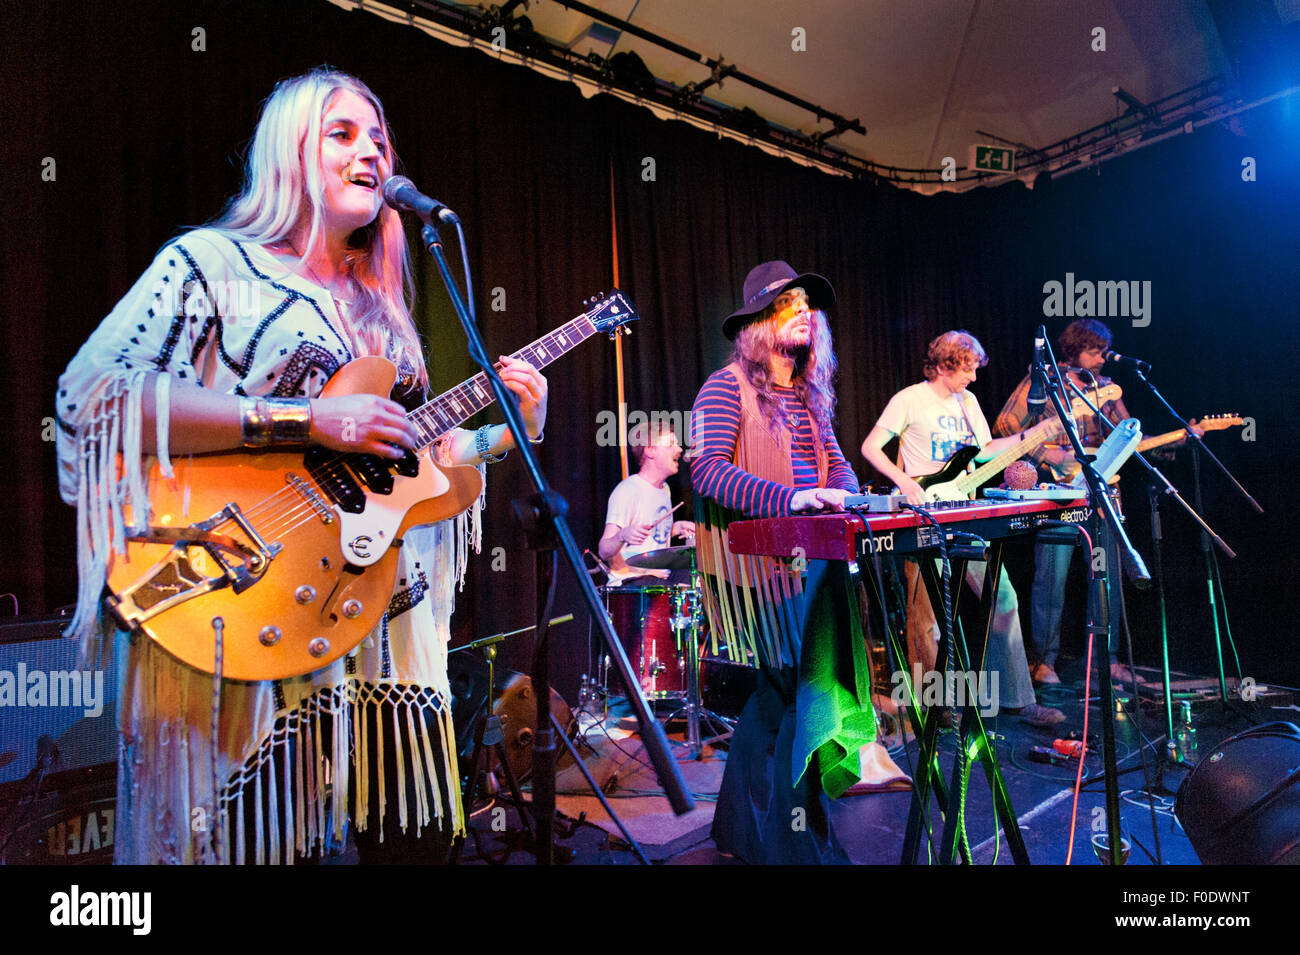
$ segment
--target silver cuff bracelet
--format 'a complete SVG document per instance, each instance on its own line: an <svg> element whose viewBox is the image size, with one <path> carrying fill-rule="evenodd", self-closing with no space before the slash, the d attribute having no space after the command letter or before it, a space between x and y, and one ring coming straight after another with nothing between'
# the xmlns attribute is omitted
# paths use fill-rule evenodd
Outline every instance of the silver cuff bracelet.
<svg viewBox="0 0 1300 955"><path fill-rule="evenodd" d="M308 443L311 426L311 412L309 398L257 398L240 396L240 408L243 445L249 448L262 448L270 446L283 446L304 445Z"/></svg>

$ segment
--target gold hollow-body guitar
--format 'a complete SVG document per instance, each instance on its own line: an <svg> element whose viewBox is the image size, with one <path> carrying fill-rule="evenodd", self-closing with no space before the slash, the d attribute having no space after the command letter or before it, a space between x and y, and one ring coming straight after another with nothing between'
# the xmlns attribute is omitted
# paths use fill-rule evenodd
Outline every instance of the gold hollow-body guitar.
<svg viewBox="0 0 1300 955"><path fill-rule="evenodd" d="M109 565L107 603L123 626L148 638L192 668L214 673L217 626L222 630L222 674L229 679L248 681L288 678L312 672L348 654L376 627L392 598L403 536L410 527L446 520L469 508L483 490L481 474L474 466L439 467L431 457L434 441L496 400L482 372L408 414L421 439L419 449L398 460L312 447L303 452L197 454L174 459L174 478L162 478L156 463L148 476L152 524L142 535L129 537L125 555L114 554ZM594 334L622 332L638 316L622 294L615 291L566 324L514 354L541 369ZM384 358L362 357L345 364L326 384L320 397L365 393L388 397L396 378L396 368Z"/></svg>

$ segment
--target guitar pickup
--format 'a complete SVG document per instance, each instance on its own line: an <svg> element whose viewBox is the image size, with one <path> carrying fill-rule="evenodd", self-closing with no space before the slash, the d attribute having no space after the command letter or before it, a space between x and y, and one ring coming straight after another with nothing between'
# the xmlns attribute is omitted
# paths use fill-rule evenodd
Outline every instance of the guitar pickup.
<svg viewBox="0 0 1300 955"><path fill-rule="evenodd" d="M235 593L241 593L261 579L283 545L265 543L235 504L231 503L207 520L185 528L151 527L143 534L129 536L127 540L142 543L174 543L167 554L144 572L133 585L107 597L110 608L125 627L134 630L150 619L185 601L227 586ZM228 535L215 533L215 528L233 521L250 543L244 543ZM220 573L208 575L199 570L209 559L220 568ZM192 558L191 549L200 549L197 561Z"/></svg>

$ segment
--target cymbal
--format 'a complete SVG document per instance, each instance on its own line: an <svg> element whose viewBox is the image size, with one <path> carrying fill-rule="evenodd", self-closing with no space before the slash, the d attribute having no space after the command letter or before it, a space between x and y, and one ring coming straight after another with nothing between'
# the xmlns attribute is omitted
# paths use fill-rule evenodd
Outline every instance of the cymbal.
<svg viewBox="0 0 1300 955"><path fill-rule="evenodd" d="M693 545L681 545L646 552L627 558L627 565L642 569L665 569L669 570L690 569L693 563L695 549Z"/></svg>

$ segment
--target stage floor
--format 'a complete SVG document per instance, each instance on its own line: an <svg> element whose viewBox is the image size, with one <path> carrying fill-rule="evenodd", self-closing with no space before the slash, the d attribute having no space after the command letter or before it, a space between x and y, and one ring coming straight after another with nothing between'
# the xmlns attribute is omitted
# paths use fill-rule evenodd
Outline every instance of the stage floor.
<svg viewBox="0 0 1300 955"><path fill-rule="evenodd" d="M1069 850L1071 817L1076 818L1071 865L1099 866L1090 842L1095 830L1104 829L1105 792L1099 743L1101 727L1095 687L1089 717L1090 747L1076 810L1072 794L1077 762L1056 766L1030 761L1029 750L1083 731L1083 661L1066 661L1061 668L1062 685L1040 689L1039 701L1065 711L1068 719L1051 730L1033 727L1006 713L984 721L995 735L998 759L1032 864L1064 865ZM736 864L741 861L721 854L710 837L713 804L725 765L725 748L706 748L703 760L692 760L681 743L680 724L673 724L674 750L698 807L685 817L674 818L645 762L638 738L591 725L583 733L585 762L651 863L674 865ZM1148 774L1168 792L1148 805L1132 704L1126 702L1126 711L1116 723L1122 833L1132 841L1129 865L1200 864L1173 811L1173 795L1189 771L1181 766L1163 767L1156 758L1164 744L1164 716L1159 703L1143 703L1141 717ZM854 864L899 865L912 793L902 792L849 797L837 804L836 830ZM586 819L556 837L563 856L574 864L635 865L639 861L574 768L557 779L559 811L570 820ZM996 824L990 789L978 766L969 779L966 815L970 853L975 864L1014 865L1004 834ZM1258 722L1292 718L1294 711L1265 702L1236 703L1226 711L1216 702L1196 703L1194 714L1200 754L1208 756L1217 742ZM532 864L532 855L522 849L507 854L519 821L513 809L477 812L472 823L482 855L470 839L462 863L485 863L484 855L507 864ZM940 754L946 780L950 779L957 736L950 732L941 735ZM918 756L913 740L905 748L893 747L894 760L908 772ZM932 794L930 806L935 856L941 839L943 822ZM923 842L919 862L926 864L932 855ZM1116 690L1127 702L1132 694L1126 686Z"/></svg>

